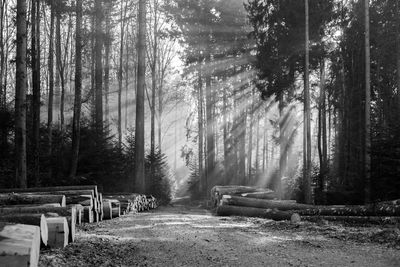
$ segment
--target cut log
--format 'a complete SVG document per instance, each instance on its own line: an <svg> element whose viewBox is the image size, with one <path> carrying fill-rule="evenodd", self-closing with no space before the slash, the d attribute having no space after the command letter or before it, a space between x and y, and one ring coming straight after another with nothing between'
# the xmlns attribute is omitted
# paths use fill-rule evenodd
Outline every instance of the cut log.
<svg viewBox="0 0 400 267"><path fill-rule="evenodd" d="M79 204L83 206L90 206L93 210L94 206L94 200L92 196L90 195L74 195L72 196L67 196L66 199L67 205L75 204Z"/></svg>
<svg viewBox="0 0 400 267"><path fill-rule="evenodd" d="M78 225L82 223L83 215L83 209L84 209L82 205L78 204L70 204L72 205L67 205L67 208L75 208L76 213L75 218L76 216L76 224L78 224Z"/></svg>
<svg viewBox="0 0 400 267"><path fill-rule="evenodd" d="M112 209L111 202L106 200L103 200L103 219L106 220L112 219Z"/></svg>
<svg viewBox="0 0 400 267"><path fill-rule="evenodd" d="M279 198L278 197L276 193L272 191L267 191L263 192L259 192L247 193L242 193L241 196L244 197L250 198L263 199L267 199L271 200Z"/></svg>
<svg viewBox="0 0 400 267"><path fill-rule="evenodd" d="M26 210L38 210L44 208L57 208L62 206L58 203L53 203L52 204L48 204L28 205L19 205L1 206L0 209L0 216L4 214L17 213L19 213L19 211Z"/></svg>
<svg viewBox="0 0 400 267"><path fill-rule="evenodd" d="M110 202L112 209L112 218L115 218L120 217L121 213L121 206L119 200L115 199L110 199L106 198L102 200L104 201L102 202Z"/></svg>
<svg viewBox="0 0 400 267"><path fill-rule="evenodd" d="M86 223L92 223L94 222L94 218L93 209L91 207L87 206L83 206L83 216L82 221Z"/></svg>
<svg viewBox="0 0 400 267"><path fill-rule="evenodd" d="M211 190L211 199L212 205L217 206L218 206L220 201L222 197L222 195L234 195L246 193L260 192L264 192L268 191L269 193L268 189L259 188L255 187L247 186L237 186L233 185L231 186L214 186Z"/></svg>
<svg viewBox="0 0 400 267"><path fill-rule="evenodd" d="M251 198L235 196L228 195L224 195L221 200L221 205L229 205L240 206L260 208L267 209L276 209L284 211L285 210L294 210L311 209L315 207L314 205L309 205L296 203L291 201L279 200L271 200Z"/></svg>
<svg viewBox="0 0 400 267"><path fill-rule="evenodd" d="M269 219L278 221L283 220L287 220L291 221L295 223L300 221L300 217L297 213L285 211L280 211L269 209L265 209L249 207L237 206L221 205L216 208L216 214L219 216L236 216L257 217Z"/></svg>
<svg viewBox="0 0 400 267"><path fill-rule="evenodd" d="M21 224L32 225L40 227L41 240L43 245L47 247L48 239L48 226L46 222L45 216L42 214L33 214L30 213L26 214L12 214L4 215L0 216L0 222L13 223Z"/></svg>
<svg viewBox="0 0 400 267"><path fill-rule="evenodd" d="M98 197L99 204L100 220L101 221L102 221L104 216L103 211L103 197L102 193L99 193L99 199Z"/></svg>
<svg viewBox="0 0 400 267"><path fill-rule="evenodd" d="M48 224L49 234L48 246L52 248L63 248L68 245L69 233L69 229L67 221L68 220L64 217L53 217L49 218L46 218L47 224Z"/></svg>
<svg viewBox="0 0 400 267"><path fill-rule="evenodd" d="M33 204L39 204L58 203L63 207L67 206L66 205L66 199L64 195L38 195L22 194L24 193L19 194L15 194L11 193L12 194L0 194L0 204L1 206L10 205Z"/></svg>
<svg viewBox="0 0 400 267"><path fill-rule="evenodd" d="M121 210L119 206L117 207L112 207L112 218L115 218L120 217L121 213Z"/></svg>
<svg viewBox="0 0 400 267"><path fill-rule="evenodd" d="M0 223L0 266L14 267L27 266L38 266L39 257L40 249L40 229L38 226L19 224L14 224Z"/></svg>
<svg viewBox="0 0 400 267"><path fill-rule="evenodd" d="M91 195L94 199L95 197L95 195L94 190L61 190L59 191L46 191L28 192L18 192L18 194L22 194L41 195L63 195L67 196L82 195Z"/></svg>
<svg viewBox="0 0 400 267"><path fill-rule="evenodd" d="M66 191L87 190L93 190L95 198L96 197L98 196L98 192L97 187L96 185L81 185L79 186L66 186L46 187L38 187L23 189L19 188L1 189L0 188L0 193L10 193L15 192L13 193L24 192L43 192L62 191Z"/></svg>
<svg viewBox="0 0 400 267"><path fill-rule="evenodd" d="M324 221L324 220L328 221L332 221L353 224L380 224L378 225L387 224L399 224L400 222L400 217L394 216L387 216L389 217L381 216L301 216L302 219L307 221L316 222Z"/></svg>

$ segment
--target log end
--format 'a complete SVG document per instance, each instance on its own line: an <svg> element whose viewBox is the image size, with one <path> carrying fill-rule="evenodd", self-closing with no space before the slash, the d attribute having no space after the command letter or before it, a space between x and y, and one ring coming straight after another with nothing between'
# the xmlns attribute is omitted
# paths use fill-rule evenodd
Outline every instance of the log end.
<svg viewBox="0 0 400 267"><path fill-rule="evenodd" d="M299 214L297 213L293 213L291 216L290 220L292 224L295 224L300 222L301 220L301 218Z"/></svg>

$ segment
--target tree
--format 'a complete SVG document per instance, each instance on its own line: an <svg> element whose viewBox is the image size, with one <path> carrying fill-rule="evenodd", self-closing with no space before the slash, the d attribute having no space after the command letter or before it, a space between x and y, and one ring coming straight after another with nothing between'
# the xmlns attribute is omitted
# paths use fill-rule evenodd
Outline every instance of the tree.
<svg viewBox="0 0 400 267"><path fill-rule="evenodd" d="M77 171L79 154L80 138L80 129L81 107L81 102L82 74L82 11L82 0L77 0L76 5L76 16L75 49L75 86L74 109L73 119L72 134L72 146L70 174L69 173L70 178L75 177Z"/></svg>
<svg viewBox="0 0 400 267"><path fill-rule="evenodd" d="M96 24L95 29L95 43L94 47L95 65L95 121L97 132L98 137L102 136L103 130L103 69L102 57L103 39L103 35L102 24L104 16L103 12L102 1L100 0L95 0L95 9L94 11Z"/></svg>
<svg viewBox="0 0 400 267"><path fill-rule="evenodd" d="M49 45L48 70L49 74L49 83L48 106L48 116L47 120L48 142L48 155L51 159L53 151L52 147L53 123L53 114L54 92L54 35L55 13L55 5L53 2L50 4L51 14L50 24ZM49 178L53 177L52 176L52 168L50 163Z"/></svg>
<svg viewBox="0 0 400 267"><path fill-rule="evenodd" d="M40 137L39 133L40 127L40 60L40 0L33 0L31 8L31 33L31 54L32 82L33 99L32 102L33 118L32 127L33 137L32 141L33 149L34 173L34 182L37 187L40 183L40 165L39 161Z"/></svg>
<svg viewBox="0 0 400 267"><path fill-rule="evenodd" d="M16 46L17 46L16 53L16 77L19 77L16 80L15 119L15 137L16 159L16 177L19 187L23 188L27 188L26 149L26 82L27 76L26 63L27 41L27 34L26 15L27 9L25 0L17 0L17 14L16 23L17 27Z"/></svg>
<svg viewBox="0 0 400 267"><path fill-rule="evenodd" d="M371 180L371 117L370 104L371 100L370 77L370 29L369 25L370 21L369 16L369 0L365 0L365 105L365 135L364 160L365 192L365 202L367 203L371 201L371 194L370 190L371 183L370 178Z"/></svg>
<svg viewBox="0 0 400 267"><path fill-rule="evenodd" d="M146 58L146 0L139 0L138 25L138 60L137 79L136 112L135 143L136 141L135 150L135 177L137 185L137 192L145 192L146 188L144 161L145 157L144 144L145 143L144 136L144 98L145 84Z"/></svg>
<svg viewBox="0 0 400 267"><path fill-rule="evenodd" d="M308 0L305 0L305 62L304 85L304 140L303 148L304 158L304 165L303 170L304 174L303 183L304 191L305 203L310 204L312 203L311 180L311 119L310 104L309 81L309 9Z"/></svg>

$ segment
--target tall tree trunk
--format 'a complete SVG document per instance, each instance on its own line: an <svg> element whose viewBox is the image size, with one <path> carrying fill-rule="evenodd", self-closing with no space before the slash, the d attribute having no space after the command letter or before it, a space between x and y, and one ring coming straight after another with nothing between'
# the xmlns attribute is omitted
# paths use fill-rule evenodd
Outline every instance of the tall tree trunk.
<svg viewBox="0 0 400 267"><path fill-rule="evenodd" d="M3 83L4 79L5 71L5 55L4 48L5 50L4 39L4 31L5 33L4 24L6 8L6 2L8 1L2 0L0 3L0 108L5 108L6 99L5 88Z"/></svg>
<svg viewBox="0 0 400 267"><path fill-rule="evenodd" d="M61 84L62 61L61 46L61 13L60 8L57 4L56 9L56 70L57 68L56 74L55 85L57 93L57 95L61 97L62 93ZM60 111L60 126L62 131L63 125L62 127L64 114L63 113L63 105L61 105L61 99L59 103Z"/></svg>
<svg viewBox="0 0 400 267"><path fill-rule="evenodd" d="M284 97L282 93L281 93L279 97L279 101L278 105L279 111L279 146L280 150L279 159L279 172L276 183L275 187L278 194L279 198L282 198L283 193L282 190L282 178L285 174L285 172L287 164L287 138L285 132L285 123L287 120L286 116L284 113Z"/></svg>
<svg viewBox="0 0 400 267"><path fill-rule="evenodd" d="M246 171L246 142L247 114L247 109L243 109L239 117L239 124L238 128L239 134L238 138L239 142L239 148L238 175L239 181L242 185L245 181ZM245 90L246 89L242 88L241 101L244 101Z"/></svg>
<svg viewBox="0 0 400 267"><path fill-rule="evenodd" d="M103 19L103 15L102 0L95 0L95 14L96 18L95 37L95 120L97 136L99 138L102 136L104 127L103 124L103 76L102 78L103 72L102 56L103 38L102 25Z"/></svg>
<svg viewBox="0 0 400 267"><path fill-rule="evenodd" d="M199 62L198 79L198 157L199 163L198 161L199 169L199 191L202 196L205 193L207 186L204 175L203 158L203 139L204 139L203 135L204 131L203 126L203 97L204 99L203 90L203 86L202 75L201 62Z"/></svg>
<svg viewBox="0 0 400 267"><path fill-rule="evenodd" d="M137 183L137 191L140 193L144 193L146 189L144 162L145 155L144 146L145 141L144 136L144 93L145 89L146 53L146 0L139 0L139 5L138 20L139 24L138 45L138 63L137 86L136 109L136 129L135 140L136 144L135 157L135 176Z"/></svg>
<svg viewBox="0 0 400 267"><path fill-rule="evenodd" d="M32 140L33 154L34 182L37 187L40 183L40 164L39 160L40 140L40 78L40 0L32 0L32 15L31 13L32 20L32 35L31 33L32 43L31 49L32 54L32 58L31 62L32 66L32 83L33 99L32 103L33 117L32 130L33 142Z"/></svg>
<svg viewBox="0 0 400 267"><path fill-rule="evenodd" d="M253 131L254 109L254 90L252 90L251 96L250 98L251 104L249 108L249 121L250 119L249 125L250 123L249 130L249 137L248 151L247 153L248 155L247 160L248 158L247 164L248 162L248 182L250 182L252 175L252 164L253 144Z"/></svg>
<svg viewBox="0 0 400 267"><path fill-rule="evenodd" d="M76 26L75 49L75 87L74 110L73 118L72 137L72 147L71 160L70 177L72 178L76 176L77 169L78 165L79 152L80 140L80 127L81 105L81 98L82 76L82 13L82 0L76 0Z"/></svg>
<svg viewBox="0 0 400 267"><path fill-rule="evenodd" d="M49 75L49 85L48 108L48 119L47 123L48 143L48 157L51 162L53 152L52 145L52 139L53 117L53 113L54 91L54 33L55 11L55 7L53 2L50 7L51 9L50 33L49 48L48 66L49 70L48 69ZM52 179L52 164L50 161L49 168L49 178Z"/></svg>
<svg viewBox="0 0 400 267"><path fill-rule="evenodd" d="M268 143L268 120L267 113L267 109L266 107L266 111L264 114L264 119L263 138L263 158L262 169L263 173L265 173L268 166L269 161L268 158L269 154Z"/></svg>
<svg viewBox="0 0 400 267"><path fill-rule="evenodd" d="M321 110L321 127L322 133L321 137L322 149L322 167L320 171L322 175L321 177L320 186L320 190L325 190L325 182L328 169L327 144L327 124L326 119L327 121L326 114L326 99L325 76L325 59L322 59L321 64L321 76L320 80L321 86L320 84L321 94L320 98Z"/></svg>
<svg viewBox="0 0 400 267"><path fill-rule="evenodd" d="M152 87L151 102L151 136L150 151L151 155L154 155L155 149L155 118L156 106L155 108L156 102L156 90L157 84L156 70L157 60L158 54L157 56L158 46L158 36L157 32L158 24L158 19L157 15L158 9L158 1L154 0L154 16L153 33L154 37L153 44L152 50L153 48L153 56L151 66ZM154 170L152 165L151 170L154 174Z"/></svg>
<svg viewBox="0 0 400 267"><path fill-rule="evenodd" d="M129 101L129 97L128 93L129 89L128 90L129 84L129 59L130 61L129 52L129 43L127 39L126 43L126 47L125 60L125 130L129 129L128 128L128 119ZM135 78L136 76L136 71L133 71L133 74ZM121 132L121 144L122 142L122 130Z"/></svg>
<svg viewBox="0 0 400 267"><path fill-rule="evenodd" d="M205 77L206 89L206 136L207 140L206 145L207 149L206 160L206 176L205 181L207 192L208 193L208 187L213 178L215 163L215 151L214 132L213 127L214 129L214 122L212 114L214 106L212 102L213 96L213 92L211 82L211 70L207 70ZM207 57L207 63L211 64L211 57L209 54Z"/></svg>
<svg viewBox="0 0 400 267"><path fill-rule="evenodd" d="M120 16L121 24L120 29L121 33L120 38L120 56L119 60L118 81L118 123L117 127L118 131L118 147L120 151L122 148L122 116L121 112L122 106L122 92L123 72L123 68L124 42L125 20L124 18L126 13L123 8L124 1L121 1L121 5ZM127 78L128 77L128 73L126 72L125 74Z"/></svg>
<svg viewBox="0 0 400 267"><path fill-rule="evenodd" d="M27 74L26 63L27 41L27 33L26 16L27 11L26 0L17 0L17 12L16 23L17 27L16 44L16 75L17 79L16 78L15 108L15 139L16 161L16 177L18 186L22 188L27 188L26 148L26 110Z"/></svg>
<svg viewBox="0 0 400 267"><path fill-rule="evenodd" d="M259 172L259 144L260 144L259 140L260 122L260 114L257 114L257 118L256 133L256 145L255 166L255 172L256 178Z"/></svg>
<svg viewBox="0 0 400 267"><path fill-rule="evenodd" d="M365 86L366 84L365 91L365 133L364 164L365 190L365 202L367 203L371 201L371 139L371 119L370 104L371 100L370 77L370 45L369 8L369 0L365 0Z"/></svg>
<svg viewBox="0 0 400 267"><path fill-rule="evenodd" d="M304 132L305 136L304 141L304 149L303 147L305 157L304 158L304 171L303 187L304 193L305 203L312 204L311 179L311 122L310 105L309 82L309 7L308 0L305 0L305 73L304 104Z"/></svg>
<svg viewBox="0 0 400 267"><path fill-rule="evenodd" d="M228 184L229 180L229 174L228 169L230 164L229 163L229 158L230 158L229 154L229 150L228 129L229 131L228 122L228 101L227 97L226 76L224 76L223 79L224 86L223 91L223 108L222 112L223 120L223 135L224 155L224 172L225 170L224 184Z"/></svg>
<svg viewBox="0 0 400 267"><path fill-rule="evenodd" d="M164 72L162 69L160 77L160 82L158 90L158 141L160 152L162 149L162 123L163 105L164 94L163 90L164 82L164 78L165 74L162 73ZM162 67L160 66L159 66L160 68Z"/></svg>
<svg viewBox="0 0 400 267"><path fill-rule="evenodd" d="M104 84L105 106L105 121L107 132L108 134L110 123L109 119L110 113L109 104L110 72L110 52L112 44L111 29L111 21L110 23L111 18L112 6L112 1L111 3L110 1L106 3L105 20L105 31L106 31L104 40L105 52L104 77ZM121 122L120 117L121 117L120 110L119 111L119 122ZM118 93L122 92L122 90Z"/></svg>

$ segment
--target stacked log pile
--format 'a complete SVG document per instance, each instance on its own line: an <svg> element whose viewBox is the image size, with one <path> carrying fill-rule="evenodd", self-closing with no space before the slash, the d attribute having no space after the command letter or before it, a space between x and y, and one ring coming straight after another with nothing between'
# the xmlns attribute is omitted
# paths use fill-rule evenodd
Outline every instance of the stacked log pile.
<svg viewBox="0 0 400 267"><path fill-rule="evenodd" d="M41 247L62 248L75 241L76 225L83 223L94 223L102 220L115 218L133 211L137 212L151 209L157 207L156 199L152 196L148 196L137 194L107 194L103 197L102 193L99 193L96 185L88 186L74 186L42 187L23 189L0 189L0 266L37 266Z"/></svg>
<svg viewBox="0 0 400 267"><path fill-rule="evenodd" d="M216 214L222 216L229 216L234 215L238 216L259 217L277 220L290 220L297 223L301 219L311 221L319 221L323 220L349 223L368 224L381 224L386 223L395 224L400 222L400 200L387 201L374 203L366 205L334 205L324 206L301 204L293 200L278 200L275 193L271 190L251 187L235 186L216 186L211 191L211 201L216 209Z"/></svg>

